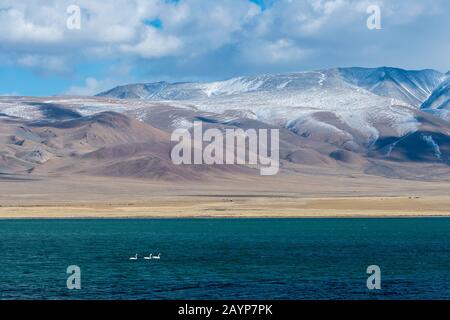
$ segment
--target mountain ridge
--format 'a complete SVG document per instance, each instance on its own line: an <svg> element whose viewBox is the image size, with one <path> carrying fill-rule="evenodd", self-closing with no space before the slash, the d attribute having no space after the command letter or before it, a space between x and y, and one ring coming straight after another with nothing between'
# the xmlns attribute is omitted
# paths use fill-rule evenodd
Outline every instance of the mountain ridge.
<svg viewBox="0 0 450 320"><path fill-rule="evenodd" d="M308 71L235 77L225 80L209 82L175 82L171 83L165 81L145 83L129 84L115 87L111 89L97 94L96 96L104 97L146 99L153 100L186 100L204 98L213 96L239 94L256 91L292 89L301 89L301 86L292 87L288 81L294 81L302 78L307 82L305 75L316 76L337 71L345 81L379 95L397 98L416 107L420 106L443 80L444 74L433 69L411 70L389 67L368 68L360 67L349 67L345 68L336 68L312 71Z"/></svg>
<svg viewBox="0 0 450 320"><path fill-rule="evenodd" d="M280 131L280 148L281 174L294 174L307 168L327 168L339 174L347 171L396 178L421 179L445 179L447 171L450 178L450 125L447 108L434 108L423 103L427 100L434 100L445 86L448 75L429 69L410 71L397 68L360 68L354 67L234 78L223 81L204 83L179 82L175 83L161 82L120 86L94 97L0 97L0 172L28 174L75 174L169 180L176 179L190 180L255 175L255 168L243 166L175 166L170 160L171 133L178 128L192 130L193 121L203 121L204 128L229 129L274 128ZM439 172L430 176L431 166Z"/></svg>

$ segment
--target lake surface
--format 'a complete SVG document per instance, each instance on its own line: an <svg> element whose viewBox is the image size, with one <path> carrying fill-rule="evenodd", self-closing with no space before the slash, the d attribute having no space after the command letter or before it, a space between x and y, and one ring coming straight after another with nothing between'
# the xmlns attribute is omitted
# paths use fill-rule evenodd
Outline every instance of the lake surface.
<svg viewBox="0 0 450 320"><path fill-rule="evenodd" d="M450 299L450 218L406 218L402 219L137 219L31 220L0 220L0 299ZM366 286L368 265L378 265L381 269L381 290L369 291ZM68 265L78 265L81 269L81 290L68 290L66 286ZM161 260L143 260L150 253L161 253ZM128 260L137 253L139 260Z"/></svg>

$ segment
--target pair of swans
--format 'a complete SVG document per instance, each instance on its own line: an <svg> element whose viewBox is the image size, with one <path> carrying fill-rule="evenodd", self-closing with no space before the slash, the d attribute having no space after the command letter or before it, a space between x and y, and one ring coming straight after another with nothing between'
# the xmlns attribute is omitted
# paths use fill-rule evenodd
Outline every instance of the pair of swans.
<svg viewBox="0 0 450 320"><path fill-rule="evenodd" d="M158 261L160 258L161 253L160 255L160 253L157 255L150 254L148 257L144 257L145 260L157 259Z"/></svg>
<svg viewBox="0 0 450 320"><path fill-rule="evenodd" d="M157 255L150 254L149 256L144 256L144 259L147 260L151 260L153 259L160 260L161 253L160 255L160 253ZM135 256L129 258L129 260L138 260L138 254L135 254Z"/></svg>

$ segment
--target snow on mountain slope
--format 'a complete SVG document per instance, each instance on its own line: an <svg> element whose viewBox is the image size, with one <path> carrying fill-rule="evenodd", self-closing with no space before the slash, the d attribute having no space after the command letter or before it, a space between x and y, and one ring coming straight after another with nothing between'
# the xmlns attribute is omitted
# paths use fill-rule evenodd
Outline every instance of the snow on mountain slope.
<svg viewBox="0 0 450 320"><path fill-rule="evenodd" d="M200 110L216 113L222 113L228 110L247 110L253 118L273 125L287 127L297 133L306 135L315 134L341 135L345 136L349 129L353 130L358 136L361 144L371 145L380 135L378 128L382 125L390 127L399 136L416 129L416 123L413 112L407 108L407 104L387 98L381 97L342 81L332 73L323 73L325 77L319 85L320 75L317 76L318 81L302 85L302 90L253 91L229 96L217 96L206 99L199 99L191 102ZM314 116L324 112L328 112L334 114L333 121L322 120ZM291 83L287 85L295 85Z"/></svg>
<svg viewBox="0 0 450 320"><path fill-rule="evenodd" d="M271 124L286 127L300 134L309 135L313 133L320 135L341 135L343 140L348 138L348 130L353 131L351 136L357 135L359 144L370 145L381 135L380 128L389 128L389 133L400 136L415 130L417 126L414 113L404 101L375 94L354 84L343 75L343 69L331 69L329 70L234 78L229 80L209 83L165 83L130 85L115 88L98 96L113 97L131 96L149 100L170 100L172 105L191 106L201 111L221 114L230 110L246 112L250 118ZM333 112L333 121L321 120L314 115L321 112ZM351 71L363 78L360 69ZM431 80L424 84L421 88L431 86ZM415 79L415 83L421 84L421 80Z"/></svg>
<svg viewBox="0 0 450 320"><path fill-rule="evenodd" d="M413 70L413 71L387 67L379 68L340 68L339 70L346 81L368 90L379 95L398 99L408 103L413 106L418 107L428 98L436 87L444 80L445 76L439 72L434 70Z"/></svg>
<svg viewBox="0 0 450 320"><path fill-rule="evenodd" d="M412 71L395 68L382 67L380 68L342 68L308 72L304 72L270 75L239 77L227 80L207 83L173 83L161 82L120 86L99 94L98 96L124 99L129 98L155 100L188 100L221 96L227 96L251 92L280 91L291 90L302 91L314 85L322 86L327 77L332 73L335 77L379 95L400 100L416 107L420 106L442 82L446 76L435 70L428 70Z"/></svg>
<svg viewBox="0 0 450 320"><path fill-rule="evenodd" d="M219 81L208 83L173 83L161 82L145 84L135 84L120 86L99 94L96 96L115 98L129 98L153 100L189 100L219 96L227 96L256 91L268 91L288 89L292 90L296 89L301 90L306 87L316 84L320 84L324 76L321 72L303 72L277 75L266 75L250 77L238 77L223 81Z"/></svg>
<svg viewBox="0 0 450 320"><path fill-rule="evenodd" d="M447 75L446 79L442 82L440 86L437 87L426 101L422 104L421 109L437 109L446 110L450 111L450 75Z"/></svg>
<svg viewBox="0 0 450 320"><path fill-rule="evenodd" d="M52 120L88 116L107 111L119 112L168 132L178 127L189 128L191 122L197 119L210 119L219 124L226 125L234 122L257 121L278 127L285 128L311 145L322 144L356 152L363 153L376 146L378 141L394 141L421 130L423 114L416 106L404 101L405 97L421 99L440 81L440 73L433 71L407 71L389 68L367 69L349 68L248 77L242 77L208 83L172 83L163 82L122 86L110 90L95 97L10 98L4 97L0 98L0 113L8 117L17 117L33 121L43 119ZM405 96L402 92L415 92L410 96ZM382 93L379 88L390 88ZM369 85L376 82L375 87Z"/></svg>
<svg viewBox="0 0 450 320"><path fill-rule="evenodd" d="M378 139L387 135L399 137L416 130L418 125L414 108L402 101L381 96L354 85L345 80L338 69L320 71L292 73L279 75L268 75L253 77L241 77L213 83L159 83L144 85L130 85L110 90L106 97L45 99L46 109L40 103L13 101L2 108L4 98L0 100L0 113L31 119L39 118L50 107L60 106L57 111L61 113L64 108L68 108L77 114L84 116L106 111L113 111L127 114L141 121L146 121L152 118L157 106L169 106L187 110L195 114L211 113L221 117L222 121L232 121L236 116L261 121L269 124L286 128L299 135L318 141L324 141L338 145L352 145L366 148L371 145ZM185 117L176 117L176 111L171 124L182 126L187 126ZM123 97L139 97L139 99L128 99L118 100L107 98L116 95Z"/></svg>
<svg viewBox="0 0 450 320"><path fill-rule="evenodd" d="M433 92L431 96L422 104L421 109L424 111L434 115L450 122L450 76L448 76L447 80Z"/></svg>
<svg viewBox="0 0 450 320"><path fill-rule="evenodd" d="M450 158L450 127L447 122L410 106L397 104L390 99L376 95L338 79L333 74L323 73L316 84L311 83L310 87L302 93L283 91L249 92L226 96L219 95L195 100L163 102L131 99L124 100L94 97L0 98L0 132L5 131L0 141L0 157L0 172L43 172L47 170L62 170L66 172L85 172L103 175L143 176L153 177L161 171L171 176L186 173L172 171L170 164L155 158L152 152L157 144L148 141L157 141L168 147L170 134L176 127L189 128L194 120L203 120L205 127L224 128L280 128L280 159L295 165L349 165L378 174L386 174L386 164L377 164L378 160L394 159L396 163L413 161L446 163ZM105 155L102 165L79 156L96 150ZM159 137L154 131L145 129L146 125L166 133L166 138ZM133 128L141 127L135 119L143 125L142 130L130 131L128 123L133 124ZM408 175L399 167L399 176ZM109 155L119 155L120 159L110 159Z"/></svg>

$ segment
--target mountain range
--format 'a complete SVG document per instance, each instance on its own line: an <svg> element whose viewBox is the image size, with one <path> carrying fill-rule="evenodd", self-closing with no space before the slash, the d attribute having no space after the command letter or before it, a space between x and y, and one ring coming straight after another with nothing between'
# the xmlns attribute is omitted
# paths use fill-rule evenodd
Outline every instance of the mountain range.
<svg viewBox="0 0 450 320"><path fill-rule="evenodd" d="M117 87L92 97L0 97L0 174L46 175L51 174L77 174L158 179L190 179L219 178L257 174L255 169L243 166L174 166L170 159L170 133L177 128L190 128L194 120L203 120L205 127L228 128L280 128L281 175L292 175L310 168L326 168L341 172L357 172L394 178L423 179L448 179L450 175L449 75L433 70L414 71L387 67L375 68L342 68L305 72L241 77L206 83L194 82L172 83L164 82L133 84Z"/></svg>

